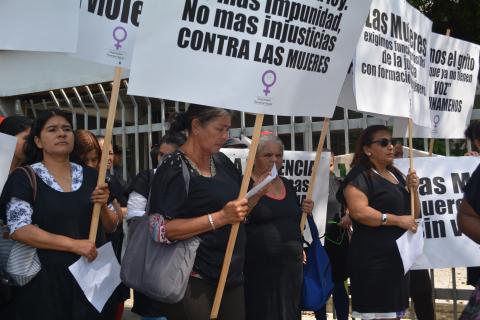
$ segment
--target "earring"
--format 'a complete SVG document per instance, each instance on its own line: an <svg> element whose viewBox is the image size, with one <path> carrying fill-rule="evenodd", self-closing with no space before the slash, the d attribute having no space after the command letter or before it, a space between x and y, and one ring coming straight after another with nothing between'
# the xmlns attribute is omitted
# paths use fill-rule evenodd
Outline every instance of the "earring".
<svg viewBox="0 0 480 320"><path fill-rule="evenodd" d="M372 154L371 153L367 153L367 155L369 158Z"/></svg>

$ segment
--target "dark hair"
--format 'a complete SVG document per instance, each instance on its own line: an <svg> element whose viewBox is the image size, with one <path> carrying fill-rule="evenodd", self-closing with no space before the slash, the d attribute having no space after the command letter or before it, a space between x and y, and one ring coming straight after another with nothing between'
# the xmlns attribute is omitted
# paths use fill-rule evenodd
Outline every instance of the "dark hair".
<svg viewBox="0 0 480 320"><path fill-rule="evenodd" d="M44 111L38 114L33 123L30 134L26 142L25 149L26 159L25 164L32 164L43 160L43 151L36 146L35 141L35 137L40 137L41 132L48 120L52 118L57 116L62 117L72 126L72 124L68 114L60 110L51 110L47 111Z"/></svg>
<svg viewBox="0 0 480 320"><path fill-rule="evenodd" d="M14 116L10 116L4 119L0 124L0 133L2 133L14 136L32 127L33 120L24 116L20 116L16 115Z"/></svg>
<svg viewBox="0 0 480 320"><path fill-rule="evenodd" d="M101 149L97 139L93 133L87 130L80 129L75 132L74 138L75 142L73 151L71 155L71 159L72 161L81 165L85 165L85 156L93 150L95 150L100 161L101 155Z"/></svg>
<svg viewBox="0 0 480 320"><path fill-rule="evenodd" d="M480 121L477 120L473 120L467 128L464 133L466 138L468 139L473 143L475 139L480 139Z"/></svg>
<svg viewBox="0 0 480 320"><path fill-rule="evenodd" d="M158 157L160 150L161 145L166 144L174 145L177 149L186 142L186 137L183 133L179 132L171 132L169 131L160 139L159 144L153 145L150 151L150 156L152 161L152 165L155 169L158 165Z"/></svg>
<svg viewBox="0 0 480 320"><path fill-rule="evenodd" d="M192 128L192 121L197 118L201 124L204 125L218 117L227 116L231 116L232 115L231 111L222 108L218 108L200 105L196 104L189 105L188 112L183 113L179 113L175 116L174 120L171 124L169 132L173 133L185 131L190 132Z"/></svg>
<svg viewBox="0 0 480 320"><path fill-rule="evenodd" d="M375 133L383 131L386 132L391 132L386 126L382 125L372 125L363 130L356 142L354 155L350 166L352 168L356 166L361 165L368 169L375 167L370 160L370 159L365 153L363 149L364 145L365 146L371 145L373 141L373 137ZM386 167L388 169L400 173L392 164Z"/></svg>

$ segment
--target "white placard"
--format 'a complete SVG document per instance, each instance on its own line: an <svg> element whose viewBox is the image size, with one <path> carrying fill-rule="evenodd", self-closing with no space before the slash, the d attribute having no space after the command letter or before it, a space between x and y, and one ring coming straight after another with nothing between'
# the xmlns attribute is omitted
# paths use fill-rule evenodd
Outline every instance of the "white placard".
<svg viewBox="0 0 480 320"><path fill-rule="evenodd" d="M249 112L282 115L332 116L361 29L366 17L371 0L320 1L316 0L281 1L262 1L258 0L242 1L177 0L173 1L145 1L141 24L138 33L132 61L129 94L154 97L227 108Z"/></svg>
<svg viewBox="0 0 480 320"><path fill-rule="evenodd" d="M419 222L416 234L409 230L404 232L402 236L396 240L397 245L403 265L404 270L404 274L406 274L423 253L424 242L423 233L423 222L419 220Z"/></svg>
<svg viewBox="0 0 480 320"><path fill-rule="evenodd" d="M0 0L0 49L7 50L43 51L56 52L75 52L77 42L78 24L79 4L79 0Z"/></svg>
<svg viewBox="0 0 480 320"><path fill-rule="evenodd" d="M432 22L404 0L373 0L370 9L370 14L366 22L356 49L356 53L354 61L354 88L357 106L357 110L399 117L412 118L413 122L421 126L430 127L430 121L428 95L429 46Z"/></svg>
<svg viewBox="0 0 480 320"><path fill-rule="evenodd" d="M455 267L480 266L479 245L474 242L460 232L456 220L458 207L463 197L463 189L471 175L480 162L480 157L437 157L416 158L414 162L415 169L420 179L420 185L419 190L424 231L424 247L423 254L416 261L411 269L446 268ZM404 173L408 172L409 159L395 159L395 165Z"/></svg>
<svg viewBox="0 0 480 320"><path fill-rule="evenodd" d="M458 139L464 138L464 132L470 120L474 102L478 76L479 64L480 46L475 44L450 37L432 33L431 40L431 47L429 51L430 66L429 75L430 79L429 88L429 101L431 116L431 129L414 125L413 137L422 138L435 138ZM408 121L404 119L394 119L394 136L407 136Z"/></svg>
<svg viewBox="0 0 480 320"><path fill-rule="evenodd" d="M313 167L315 156L315 152L297 151L284 151L283 161L283 165L279 172L280 175L292 181L293 185L300 203L305 199L308 189L309 182ZM317 173L316 183L312 197L314 204L314 208L312 213L320 236L324 236L326 224L326 213L328 200L330 152L323 152L321 156L320 162ZM245 170L249 149L221 149L221 151L229 157L239 169ZM306 241L311 242L310 232L304 234ZM305 227L308 229L308 222Z"/></svg>
<svg viewBox="0 0 480 320"><path fill-rule="evenodd" d="M8 177L16 146L17 142L17 137L1 133L0 134L0 195L6 181Z"/></svg>
<svg viewBox="0 0 480 320"><path fill-rule="evenodd" d="M120 274L120 266L113 250L112 243L108 241L108 243L97 249L97 255L96 259L89 263L83 256L68 268L84 293L87 299L95 308L98 312L102 311L105 304L113 293L117 286L121 283Z"/></svg>
<svg viewBox="0 0 480 320"><path fill-rule="evenodd" d="M103 64L125 68L130 68L131 59L137 31L139 24L143 6L143 0L121 0L111 1L89 0L82 0L80 11L80 16L77 51L73 56Z"/></svg>

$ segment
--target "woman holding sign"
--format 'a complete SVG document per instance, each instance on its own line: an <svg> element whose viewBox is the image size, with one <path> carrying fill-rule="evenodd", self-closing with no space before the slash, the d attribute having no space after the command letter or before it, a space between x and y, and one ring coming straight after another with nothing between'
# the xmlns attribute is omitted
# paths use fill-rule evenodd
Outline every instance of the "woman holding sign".
<svg viewBox="0 0 480 320"><path fill-rule="evenodd" d="M303 260L302 237L299 226L302 212L312 213L313 207L313 200L304 200L302 208L299 204L296 193L290 181L285 178L277 176L272 182L266 194L251 211L246 224L247 238L245 270L245 297L247 320L286 320L301 319L300 303L303 278ZM283 164L283 153L284 147L282 141L271 133L261 135L257 150L254 167L252 174L251 185L258 184L268 175L274 165L280 170Z"/></svg>
<svg viewBox="0 0 480 320"><path fill-rule="evenodd" d="M173 241L181 241L198 235L201 240L196 256L194 266L189 278L185 295L179 303L171 304L158 302L152 305L149 316L155 317L165 316L169 319L182 320L203 320L209 318L232 224L244 221L249 208L247 199L237 200L241 183L241 176L232 162L219 151L228 138L232 115L227 110L195 105L191 105L185 114L178 114L169 131L173 133L185 130L189 133L187 141L175 152L166 156L156 171L151 189L150 204L151 230L155 230L154 235L156 241L168 244ZM233 320L245 320L243 280L245 233L241 223L230 267L218 319ZM183 172L186 166L188 173L188 179Z"/></svg>
<svg viewBox="0 0 480 320"><path fill-rule="evenodd" d="M391 139L391 135L387 127L379 125L369 126L364 130L357 141L354 157L351 165L352 169L346 178L343 185L338 194L340 200L347 205L353 224L353 231L349 254L349 268L351 283L352 305L352 317L363 319L399 319L408 307L409 289L409 274L404 273L402 261L395 241L408 229L416 233L417 225L411 213L412 209L418 218L420 211L418 192L419 180L414 171L405 178L400 171L393 166L394 150ZM410 209L410 193L411 189L415 190L415 207Z"/></svg>
<svg viewBox="0 0 480 320"><path fill-rule="evenodd" d="M26 171L18 169L13 171L8 180L9 189L6 205L7 222L12 239L36 248L41 265L41 271L25 286L17 288L13 302L14 312L18 319L45 319L52 320L75 319L101 319L100 315L88 300L67 268L82 256L91 261L95 259L97 254L96 246L105 243L104 234L99 231L96 244L88 240L93 203L100 203L105 208L109 193L106 183L97 187L97 172L93 169L70 162L69 158L74 146L74 137L71 124L67 116L57 110L41 113L35 120L26 145L27 162L34 173L36 189L27 175ZM103 210L101 217L106 231L114 228L114 221Z"/></svg>

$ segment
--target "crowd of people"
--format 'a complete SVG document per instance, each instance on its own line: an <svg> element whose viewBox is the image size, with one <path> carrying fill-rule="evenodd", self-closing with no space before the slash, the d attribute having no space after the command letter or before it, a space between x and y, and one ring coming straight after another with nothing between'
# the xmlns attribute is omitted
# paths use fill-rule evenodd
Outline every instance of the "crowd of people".
<svg viewBox="0 0 480 320"><path fill-rule="evenodd" d="M312 214L314 203L307 199L300 203L291 181L279 175L250 199L238 199L243 175L219 149L226 146L238 147L241 142L228 137L233 114L228 110L191 104L187 112L176 114L168 132L150 152L153 169L143 171L131 179L118 178L123 170L114 159L122 152L117 147L110 147L106 182L96 185L104 137L96 136L87 130L73 131L69 116L59 111L45 111L33 120L20 116L7 117L0 124L0 132L18 137L9 176L0 198L0 219L8 228L10 238L37 249L42 270L24 287L0 283L0 313L3 319L121 319L124 301L129 297L130 289L121 284L114 292L100 314L88 301L67 267L82 256L91 261L96 258L98 247L111 240L117 260L121 263L128 238L129 220L149 215L154 240L164 246L196 237L200 240L184 297L179 302L171 303L156 300L139 290L134 291L133 311L146 320L182 320L209 319L232 225L240 223L218 319L239 320L288 320L301 319L303 268L305 261L302 232L299 227L302 213ZM334 283L333 300L338 319L345 320L350 316L360 319L400 319L404 314L412 297L419 320L434 319L430 280L426 269L405 273L395 241L407 230L417 232L416 218L420 217L419 178L414 170L404 176L394 165L394 158L402 156L402 146L394 144L388 127L375 125L365 129L357 140L350 171L344 179L335 176L332 153L329 181L329 189L324 246L331 262ZM280 137L265 131L259 141L249 188L256 186L267 177L274 165L280 171L283 161L284 146ZM469 183L458 216L459 227L469 237L480 244L480 225L478 195L480 169L476 169ZM96 242L88 240L94 202L102 206ZM465 134L480 149L480 125L474 121ZM326 307L315 311L316 320L326 319ZM33 172L35 184L27 173ZM411 208L410 196L415 199ZM350 278L350 291L346 286Z"/></svg>

